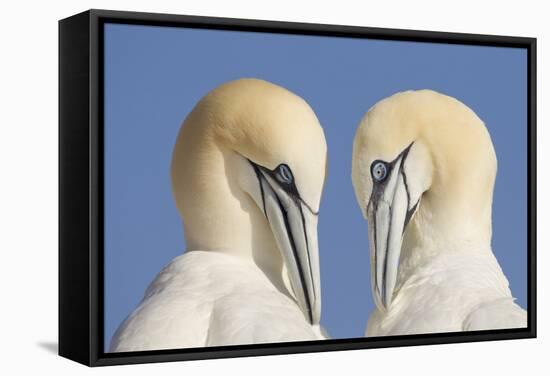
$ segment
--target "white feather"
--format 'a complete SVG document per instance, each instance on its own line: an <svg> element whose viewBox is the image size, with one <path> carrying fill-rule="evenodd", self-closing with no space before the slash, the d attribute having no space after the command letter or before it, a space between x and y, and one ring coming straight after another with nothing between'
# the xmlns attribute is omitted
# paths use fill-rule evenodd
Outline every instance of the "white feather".
<svg viewBox="0 0 550 376"><path fill-rule="evenodd" d="M110 351L114 352L188 348L190 347L232 345L268 342L280 342L322 339L320 328L310 326L293 298L278 291L261 270L253 263L246 260L216 252L191 251L177 257L162 270L148 288L142 301L116 332L111 343Z"/></svg>
<svg viewBox="0 0 550 376"><path fill-rule="evenodd" d="M515 304L506 278L492 253L488 250L475 250L450 254L443 252L439 256L420 266L399 286L390 309L386 313L376 309L369 318L366 332L366 336L378 336L431 333L527 327L526 312Z"/></svg>

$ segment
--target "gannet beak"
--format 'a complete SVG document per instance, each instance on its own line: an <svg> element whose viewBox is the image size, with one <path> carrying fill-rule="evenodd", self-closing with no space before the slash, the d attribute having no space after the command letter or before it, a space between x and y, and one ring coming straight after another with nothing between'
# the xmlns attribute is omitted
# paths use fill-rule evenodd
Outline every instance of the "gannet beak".
<svg viewBox="0 0 550 376"><path fill-rule="evenodd" d="M403 234L410 219L418 206L418 201L412 204L408 190L404 164L412 143L389 165L389 175L383 184L375 185L367 207L367 215L369 223L369 240L371 252L371 281L376 304L380 309L387 310L391 304L397 279Z"/></svg>
<svg viewBox="0 0 550 376"><path fill-rule="evenodd" d="M307 203L303 201L296 190L287 189L279 184L272 174L272 171L251 162L258 178L263 202L263 210L269 223L278 246L284 259L288 272L291 285L296 299L307 320L312 324L319 324L321 307L320 286L320 279L317 230L318 213L313 211Z"/></svg>

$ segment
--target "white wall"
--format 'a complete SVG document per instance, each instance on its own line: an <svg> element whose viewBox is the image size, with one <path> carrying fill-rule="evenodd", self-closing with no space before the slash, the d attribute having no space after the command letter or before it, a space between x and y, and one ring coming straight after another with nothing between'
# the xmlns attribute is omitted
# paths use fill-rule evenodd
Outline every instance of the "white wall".
<svg viewBox="0 0 550 376"><path fill-rule="evenodd" d="M164 1L98 1L18 2L3 2L0 38L0 91L1 95L0 116L0 292L0 372L5 375L33 371L49 374L149 374L156 371L165 374L295 374L302 373L315 374L360 373L451 375L491 373L520 373L548 369L549 345L548 302L550 279L544 268L548 265L548 199L543 195L550 189L548 170L539 169L539 242L539 340L529 340L309 354L109 368L91 370L54 355L52 349L57 340L57 20L89 8L99 8L324 23L539 37L538 81L539 167L550 163L546 128L549 101L548 94L548 51L550 35L544 1L503 1L487 2L466 0L446 2L436 0L357 2L338 0L329 3L289 1L216 1L208 0Z"/></svg>

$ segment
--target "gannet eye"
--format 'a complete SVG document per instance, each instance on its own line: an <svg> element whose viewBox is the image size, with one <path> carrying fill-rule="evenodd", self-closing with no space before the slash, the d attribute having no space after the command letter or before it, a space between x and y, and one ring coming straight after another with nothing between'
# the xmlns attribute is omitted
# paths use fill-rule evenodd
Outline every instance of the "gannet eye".
<svg viewBox="0 0 550 376"><path fill-rule="evenodd" d="M386 179L388 170L387 165L385 162L379 161L374 161L371 167L371 173L374 180L374 181L378 182L382 182Z"/></svg>
<svg viewBox="0 0 550 376"><path fill-rule="evenodd" d="M278 181L283 184L292 184L294 179L293 180L293 175L289 167L285 164L280 164L276 169L275 174Z"/></svg>

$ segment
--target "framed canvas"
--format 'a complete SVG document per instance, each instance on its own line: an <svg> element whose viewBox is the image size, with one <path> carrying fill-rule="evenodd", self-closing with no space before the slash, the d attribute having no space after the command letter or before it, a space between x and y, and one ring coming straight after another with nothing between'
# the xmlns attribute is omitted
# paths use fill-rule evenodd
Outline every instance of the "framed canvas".
<svg viewBox="0 0 550 376"><path fill-rule="evenodd" d="M91 10L59 21L59 217L59 355L90 366L527 338L536 337L536 269L535 218L536 40L531 38L356 27L96 10Z"/></svg>

